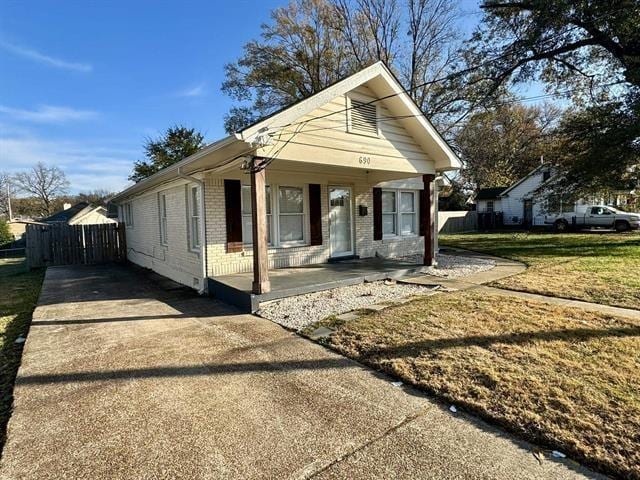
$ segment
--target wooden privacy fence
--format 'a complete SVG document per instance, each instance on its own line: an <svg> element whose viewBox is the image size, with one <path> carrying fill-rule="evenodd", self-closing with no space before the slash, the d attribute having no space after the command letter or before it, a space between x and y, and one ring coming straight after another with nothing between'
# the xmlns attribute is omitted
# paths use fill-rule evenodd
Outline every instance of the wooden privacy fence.
<svg viewBox="0 0 640 480"><path fill-rule="evenodd" d="M26 234L26 254L29 267L33 268L46 266L122 262L126 260L125 227L121 224L70 225L62 224L38 225L27 225Z"/></svg>
<svg viewBox="0 0 640 480"><path fill-rule="evenodd" d="M478 226L477 215L475 211L440 211L438 214L438 225L439 233L444 234L449 234L474 231L477 230Z"/></svg>

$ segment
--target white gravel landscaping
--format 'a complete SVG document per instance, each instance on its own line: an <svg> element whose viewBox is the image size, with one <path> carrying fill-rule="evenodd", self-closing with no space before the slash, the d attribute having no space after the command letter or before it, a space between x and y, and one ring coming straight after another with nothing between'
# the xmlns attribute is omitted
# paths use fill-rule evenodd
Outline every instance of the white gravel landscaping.
<svg viewBox="0 0 640 480"><path fill-rule="evenodd" d="M433 292L433 287L418 285L379 281L354 285L281 299L262 304L257 314L291 329L300 330L311 324L330 316L368 307L375 304Z"/></svg>
<svg viewBox="0 0 640 480"><path fill-rule="evenodd" d="M436 255L437 267L427 267L424 271L425 274L447 278L458 278L481 272L488 271L495 267L495 263L493 260L481 258L458 256L442 254ZM403 257L404 260L414 261L417 263L422 260L422 256L415 256L413 257Z"/></svg>
<svg viewBox="0 0 640 480"><path fill-rule="evenodd" d="M262 304L257 314L291 329L300 330L331 315L337 315L354 310L365 308L384 302L397 301L408 297L432 293L434 289L428 286L412 284L407 284L384 281L360 284L286 298ZM457 278L476 273L489 270L495 266L495 262L485 259L438 254L437 259L438 267L428 267L424 272L430 275L449 278ZM406 257L402 260L414 261L413 258ZM422 257L415 257L416 263L420 262Z"/></svg>

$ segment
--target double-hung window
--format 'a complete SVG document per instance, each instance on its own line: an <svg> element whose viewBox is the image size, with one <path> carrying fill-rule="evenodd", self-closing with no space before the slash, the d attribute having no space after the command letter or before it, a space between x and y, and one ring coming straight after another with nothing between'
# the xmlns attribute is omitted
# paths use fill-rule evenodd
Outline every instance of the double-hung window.
<svg viewBox="0 0 640 480"><path fill-rule="evenodd" d="M494 211L494 201L490 200L486 202L486 212L489 213L493 213Z"/></svg>
<svg viewBox="0 0 640 480"><path fill-rule="evenodd" d="M382 217L383 235L387 237L417 235L418 227L418 191L389 190L382 190Z"/></svg>
<svg viewBox="0 0 640 480"><path fill-rule="evenodd" d="M304 244L305 240L305 213L306 209L305 200L306 193L304 188L299 186L289 186L267 185L265 195L268 244L272 246L288 246ZM241 199L243 244L248 245L253 245L251 190L250 185L243 185Z"/></svg>
<svg viewBox="0 0 640 480"><path fill-rule="evenodd" d="M196 185L190 185L188 189L189 238L189 246L191 250L199 250L200 246L201 219L200 196L201 195L200 188Z"/></svg>
<svg viewBox="0 0 640 480"><path fill-rule="evenodd" d="M412 191L400 191L400 231L401 235L414 235L418 232L416 228L417 224L416 192Z"/></svg>
<svg viewBox="0 0 640 480"><path fill-rule="evenodd" d="M382 213L383 235L397 235L397 191L386 191L386 190L382 192Z"/></svg>
<svg viewBox="0 0 640 480"><path fill-rule="evenodd" d="M127 227L133 227L133 214L131 202L126 202L123 206L122 208L123 212L124 222Z"/></svg>
<svg viewBox="0 0 640 480"><path fill-rule="evenodd" d="M279 235L280 244L291 244L304 242L304 190L300 187L280 186L278 192Z"/></svg>
<svg viewBox="0 0 640 480"><path fill-rule="evenodd" d="M242 227L243 243L250 246L253 242L252 233L252 214L251 191L251 185L242 185L242 195L241 199L242 203ZM265 188L265 196L267 220L267 230L268 244L272 244L272 228L273 224L272 219L272 210L271 189L268 184Z"/></svg>
<svg viewBox="0 0 640 480"><path fill-rule="evenodd" d="M158 197L159 201L159 216L160 236L160 240L162 245L168 245L167 214L167 205L166 194L160 193Z"/></svg>

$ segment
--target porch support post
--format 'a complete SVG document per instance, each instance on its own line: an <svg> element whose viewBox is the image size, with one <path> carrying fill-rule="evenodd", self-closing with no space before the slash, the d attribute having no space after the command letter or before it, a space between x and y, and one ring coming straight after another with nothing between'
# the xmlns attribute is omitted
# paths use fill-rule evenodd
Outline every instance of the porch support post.
<svg viewBox="0 0 640 480"><path fill-rule="evenodd" d="M424 201L422 202L425 207L420 213L420 220L422 224L424 235L424 266L430 266L434 265L434 232L435 228L433 207L434 203L434 183L435 175L431 174L423 174L424 189L421 191L424 196Z"/></svg>
<svg viewBox="0 0 640 480"><path fill-rule="evenodd" d="M265 177L265 170L264 159L258 158L253 158L251 165L251 192L252 214L253 252L253 270L254 278L252 286L252 293L257 294L267 293L271 290L268 272L268 253L267 246L268 240L266 220Z"/></svg>

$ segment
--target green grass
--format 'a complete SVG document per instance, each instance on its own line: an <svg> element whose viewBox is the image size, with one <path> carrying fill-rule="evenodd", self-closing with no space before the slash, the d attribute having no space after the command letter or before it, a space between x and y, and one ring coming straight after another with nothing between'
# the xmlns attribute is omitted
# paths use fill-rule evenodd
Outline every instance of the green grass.
<svg viewBox="0 0 640 480"><path fill-rule="evenodd" d="M13 389L16 374L19 367L23 348L23 344L16 344L15 341L20 335L27 336L33 313L42 284L44 270L28 271L24 258L18 259L0 259L0 452L4 444L7 424L12 411Z"/></svg>
<svg viewBox="0 0 640 480"><path fill-rule="evenodd" d="M573 234L531 233L473 233L475 234L440 235L440 246L453 246L490 254L523 262L529 266L525 272L493 283L495 287L587 301L609 305L640 309L640 233L622 234L579 233Z"/></svg>
<svg viewBox="0 0 640 480"><path fill-rule="evenodd" d="M640 322L618 317L506 296L465 291L424 297L346 322L337 322L328 318L308 330L324 325L337 331L321 342L347 356L392 375L447 402L457 405L534 443L565 452L572 458L604 472L623 478L640 479L640 335Z"/></svg>

